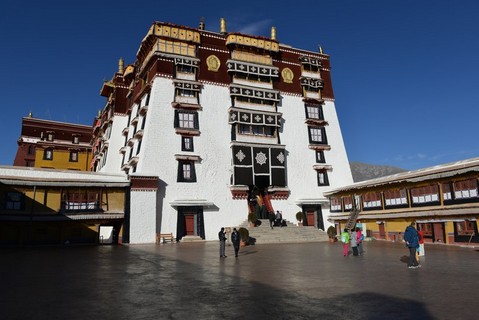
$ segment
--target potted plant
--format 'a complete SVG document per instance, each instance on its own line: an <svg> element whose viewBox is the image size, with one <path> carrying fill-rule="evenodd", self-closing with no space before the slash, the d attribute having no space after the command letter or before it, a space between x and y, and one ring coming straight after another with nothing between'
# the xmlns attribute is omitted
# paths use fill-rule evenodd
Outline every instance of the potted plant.
<svg viewBox="0 0 479 320"><path fill-rule="evenodd" d="M248 243L249 236L249 232L246 228L240 227L238 230L238 231L240 235L240 246L243 247Z"/></svg>
<svg viewBox="0 0 479 320"><path fill-rule="evenodd" d="M254 227L256 223L256 216L255 212L250 212L248 215L248 221L250 225L250 227Z"/></svg>
<svg viewBox="0 0 479 320"><path fill-rule="evenodd" d="M302 222L304 218L304 215L302 211L298 211L296 214L296 218L298 222L298 226L302 226Z"/></svg>
<svg viewBox="0 0 479 320"><path fill-rule="evenodd" d="M337 235L335 226L331 226L327 229L327 233L329 238L329 242L336 242L337 240Z"/></svg>

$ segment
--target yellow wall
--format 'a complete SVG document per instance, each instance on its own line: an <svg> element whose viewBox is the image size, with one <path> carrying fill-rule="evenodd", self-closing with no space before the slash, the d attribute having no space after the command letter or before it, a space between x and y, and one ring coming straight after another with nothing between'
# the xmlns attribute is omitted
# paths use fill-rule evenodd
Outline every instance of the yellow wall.
<svg viewBox="0 0 479 320"><path fill-rule="evenodd" d="M44 153L44 149L38 148L35 155L35 167L46 168L64 169L73 170L89 171L89 165L91 161L91 152L78 152L78 162L70 162L70 151L62 150L53 150L53 160L43 160Z"/></svg>
<svg viewBox="0 0 479 320"><path fill-rule="evenodd" d="M388 221L384 224L386 224L386 232L404 232L406 228L410 223L411 222L402 222Z"/></svg>
<svg viewBox="0 0 479 320"><path fill-rule="evenodd" d="M5 201L7 192L19 192L24 194L24 206L23 210L11 210L10 213L21 214L44 214L48 213L57 214L61 209L61 201L62 191L66 192L70 190L70 192L84 192L88 189L88 192L100 192L100 189L96 188L80 187L68 187L64 188L54 187L46 187L40 186L36 187L30 186L12 186L0 185L0 201ZM104 188L102 192L102 197L101 206L104 211L111 211L124 212L125 208L125 198L126 196L124 188ZM0 208L5 208L4 204L0 202Z"/></svg>
<svg viewBox="0 0 479 320"><path fill-rule="evenodd" d="M103 197L102 202L103 204L107 202L108 200L108 209L107 207L103 205L103 208L106 212L106 210L113 211L123 211L125 206L125 199L126 195L124 189L116 189L110 188L103 192L102 199Z"/></svg>
<svg viewBox="0 0 479 320"><path fill-rule="evenodd" d="M67 191L76 192L102 192L101 204L103 211L110 211L124 213L126 209L125 205L126 189L122 187L115 188L73 187L17 186L9 186L0 184L0 215L29 216L52 214L50 215L62 215L61 208L62 193ZM0 223L0 245L46 244L74 244L78 243L87 244L93 244L97 243L99 228L100 224L108 223L116 226L117 230L122 230L122 220L107 221L103 219L99 220L94 218L97 212L90 219L78 221L66 219L62 221L25 221L21 219L14 221L8 221ZM5 204L7 192L17 192L23 194L23 205L20 210L5 210ZM82 214L88 215L90 211L86 210ZM121 240L122 233L120 232L119 236Z"/></svg>

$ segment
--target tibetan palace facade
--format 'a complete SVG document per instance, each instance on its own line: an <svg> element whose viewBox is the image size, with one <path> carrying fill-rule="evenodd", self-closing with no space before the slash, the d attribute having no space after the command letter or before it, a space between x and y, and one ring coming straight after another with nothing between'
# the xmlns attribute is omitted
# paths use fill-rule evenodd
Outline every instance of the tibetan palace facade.
<svg viewBox="0 0 479 320"><path fill-rule="evenodd" d="M253 211L260 219L268 211L282 211L283 218L296 223L296 212L303 211L305 224L324 230L328 227L329 203L323 192L352 183L352 177L335 108L330 72L330 58L326 54L293 48L278 42L275 28L271 29L271 38L226 32L226 23L222 19L220 32L207 31L201 23L198 29L161 22L154 23L142 40L134 63L126 65L120 60L118 70L110 81L104 83L100 94L106 98L105 106L93 126L93 157L90 170L107 173L126 173L132 180L132 197L124 234L130 243L152 243L158 234L171 233L179 240L188 237L207 240L217 239L217 233L221 227L239 226Z"/></svg>
<svg viewBox="0 0 479 320"><path fill-rule="evenodd" d="M398 174L376 179L361 182L339 188L326 193L331 203L329 220L337 226L337 231L344 229L349 224L354 225L356 220L366 234L377 239L393 241L402 241L406 226L415 221L418 228L424 232L425 241L431 243L466 244L479 243L477 220L479 216L479 157L466 160Z"/></svg>

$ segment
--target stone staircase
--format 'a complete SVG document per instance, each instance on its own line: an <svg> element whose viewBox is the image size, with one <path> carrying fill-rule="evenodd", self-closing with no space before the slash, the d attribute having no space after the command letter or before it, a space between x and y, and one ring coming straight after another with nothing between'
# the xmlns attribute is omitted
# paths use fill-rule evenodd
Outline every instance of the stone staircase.
<svg viewBox="0 0 479 320"><path fill-rule="evenodd" d="M298 226L289 221L286 221L287 225L286 227L275 227L271 230L268 219L260 219L262 225L255 227L250 227L248 222L244 221L239 227L243 227L248 229L250 237L256 238L256 244L271 243L316 242L326 241L329 240L327 233L314 227L308 226Z"/></svg>

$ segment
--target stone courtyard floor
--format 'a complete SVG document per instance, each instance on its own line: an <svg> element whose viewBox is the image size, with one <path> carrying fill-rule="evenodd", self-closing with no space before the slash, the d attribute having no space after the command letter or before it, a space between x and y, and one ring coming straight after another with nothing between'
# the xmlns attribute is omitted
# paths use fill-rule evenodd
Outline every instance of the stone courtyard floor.
<svg viewBox="0 0 479 320"><path fill-rule="evenodd" d="M0 268L2 287L0 298L0 320L19 319L69 319L292 319L477 319L479 315L477 304L479 285L479 248L426 244L426 256L421 259L422 268L408 269L406 264L408 251L404 244L375 241L365 243L365 255L343 257L341 243L263 244L241 248L239 258L234 257L232 245L226 247L228 258L219 259L219 242L187 243L152 245L20 248L2 248Z"/></svg>

